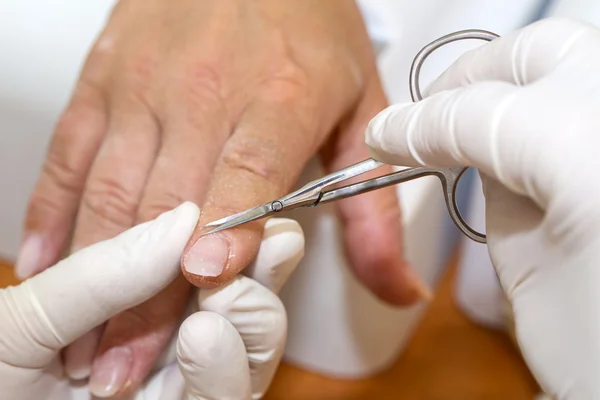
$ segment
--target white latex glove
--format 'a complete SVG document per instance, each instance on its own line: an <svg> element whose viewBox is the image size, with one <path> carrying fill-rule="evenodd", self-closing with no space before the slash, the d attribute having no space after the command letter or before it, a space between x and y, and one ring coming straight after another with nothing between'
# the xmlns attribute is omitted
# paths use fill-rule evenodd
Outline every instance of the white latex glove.
<svg viewBox="0 0 600 400"><path fill-rule="evenodd" d="M517 336L526 361L546 392L560 399L600 399L600 178L600 30L570 20L552 19L536 23L465 54L429 87L426 99L418 103L392 106L371 121L365 138L373 157L387 163L409 166L426 165L431 167L474 166L481 172L486 200L486 230L489 253L503 287L513 307Z"/></svg>
<svg viewBox="0 0 600 400"><path fill-rule="evenodd" d="M80 336L120 312L143 302L163 289L179 274L181 254L198 221L199 210L193 203L186 203L176 209L162 215L155 220L135 227L112 239L81 250L53 267L17 286L0 291L0 397L4 400L43 400L87 399L91 398L87 384L69 381L64 372L59 351ZM182 325L171 352L164 355L161 366L142 389L130 398L150 400L209 399L243 399L260 398L270 383L283 351L286 331L286 314L281 302L273 291L278 291L303 255L304 238L298 224L291 220L271 219L267 224L258 257L247 273L252 277L240 276L224 287L199 292L192 308L201 310L188 317Z"/></svg>

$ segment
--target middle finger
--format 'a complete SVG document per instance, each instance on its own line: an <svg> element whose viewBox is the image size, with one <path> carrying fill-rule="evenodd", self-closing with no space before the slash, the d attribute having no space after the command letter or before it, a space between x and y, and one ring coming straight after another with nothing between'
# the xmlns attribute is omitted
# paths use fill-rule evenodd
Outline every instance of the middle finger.
<svg viewBox="0 0 600 400"><path fill-rule="evenodd" d="M230 128L224 103L219 95L218 80L205 79L197 85L171 85L178 88L165 91L163 113L167 116L162 123L162 144L148 178L135 223L140 223L154 218L165 210L172 209L186 200L201 204L210 180L213 167L230 132ZM115 388L119 395L137 388L150 372L178 323L187 302L191 287L184 278L180 277L159 294L146 302L115 317L108 322L92 368L91 383L95 388L106 387L110 380L122 383L122 387ZM114 354L130 354L129 360L118 360ZM115 368L115 362L120 366Z"/></svg>
<svg viewBox="0 0 600 400"><path fill-rule="evenodd" d="M147 107L135 95L118 96L110 111L110 121L107 135L96 157L87 179L76 221L71 250L75 251L102 240L115 236L133 225L139 202L147 176L153 163L158 145L158 128ZM65 352L65 363L72 377L79 378L87 376L99 335L96 331L79 339Z"/></svg>

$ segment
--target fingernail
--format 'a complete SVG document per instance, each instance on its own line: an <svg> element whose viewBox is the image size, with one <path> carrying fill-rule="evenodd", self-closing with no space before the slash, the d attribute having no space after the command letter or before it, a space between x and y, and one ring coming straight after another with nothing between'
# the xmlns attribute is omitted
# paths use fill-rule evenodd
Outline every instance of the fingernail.
<svg viewBox="0 0 600 400"><path fill-rule="evenodd" d="M427 283L417 274L413 268L408 268L405 272L403 280L409 284L410 290L415 299L429 301L433 300L433 292Z"/></svg>
<svg viewBox="0 0 600 400"><path fill-rule="evenodd" d="M94 363L92 369L92 373L89 384L89 391L94 396L102 398L113 396L124 388L127 382L132 362L132 351L127 347L122 346L112 348L100 356Z"/></svg>
<svg viewBox="0 0 600 400"><path fill-rule="evenodd" d="M416 292L422 300L424 300L428 302L432 301L434 297L433 293L429 286L419 278L414 283L414 288Z"/></svg>
<svg viewBox="0 0 600 400"><path fill-rule="evenodd" d="M229 242L219 235L211 235L200 238L192 247L184 260L184 269L190 273L201 276L216 277L222 273L229 258L230 248Z"/></svg>
<svg viewBox="0 0 600 400"><path fill-rule="evenodd" d="M417 296L422 300L429 302L434 298L433 292L429 285L423 281L421 277L411 268L407 271L408 273L407 279L411 282L412 289Z"/></svg>
<svg viewBox="0 0 600 400"><path fill-rule="evenodd" d="M97 327L80 337L63 350L65 373L73 380L80 380L89 378L96 351L103 331L102 327Z"/></svg>
<svg viewBox="0 0 600 400"><path fill-rule="evenodd" d="M32 276L38 271L40 267L39 265L43 249L43 238L39 235L35 234L31 234L26 236L21 246L18 256L14 272L18 279L23 280Z"/></svg>

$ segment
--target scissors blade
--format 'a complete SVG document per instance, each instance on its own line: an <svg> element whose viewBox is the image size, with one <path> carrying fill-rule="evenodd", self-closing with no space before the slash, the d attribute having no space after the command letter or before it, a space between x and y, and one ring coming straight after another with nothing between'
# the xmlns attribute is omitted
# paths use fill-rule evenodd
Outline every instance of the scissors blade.
<svg viewBox="0 0 600 400"><path fill-rule="evenodd" d="M270 202L262 205L249 209L231 216L226 217L208 224L204 227L215 227L207 232L203 233L203 237L205 235L211 234L243 224L262 218L274 212Z"/></svg>
<svg viewBox="0 0 600 400"><path fill-rule="evenodd" d="M220 219L209 223L204 226L205 227L214 227L219 226L241 217L248 214L249 212L260 208L265 206L263 205L249 209L243 211Z"/></svg>

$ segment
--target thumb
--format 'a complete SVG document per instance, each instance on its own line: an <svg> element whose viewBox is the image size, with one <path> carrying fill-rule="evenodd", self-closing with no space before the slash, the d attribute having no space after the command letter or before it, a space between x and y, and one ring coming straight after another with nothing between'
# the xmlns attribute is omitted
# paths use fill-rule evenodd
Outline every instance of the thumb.
<svg viewBox="0 0 600 400"><path fill-rule="evenodd" d="M337 206L343 227L345 247L352 269L357 278L379 298L392 305L411 305L422 299L428 299L432 296L430 290L406 260L403 245L401 210L395 187L389 187L339 201ZM324 164L328 172L332 172L370 157L363 141L365 128L372 117L388 103L375 75L374 82L369 85L363 100L351 116L340 125L338 134L322 153ZM375 171L362 175L360 179L369 179L381 174L394 172L389 165Z"/></svg>
<svg viewBox="0 0 600 400"><path fill-rule="evenodd" d="M199 210L197 206L188 202L154 220L137 226L110 240L104 241L79 251L51 268L19 285L0 292L0 318L3 322L3 338L0 347L0 356L5 362L30 368L43 367L52 360L58 350L72 342L81 335L115 315L144 301L156 294L171 282L179 273L179 258L198 220Z"/></svg>

